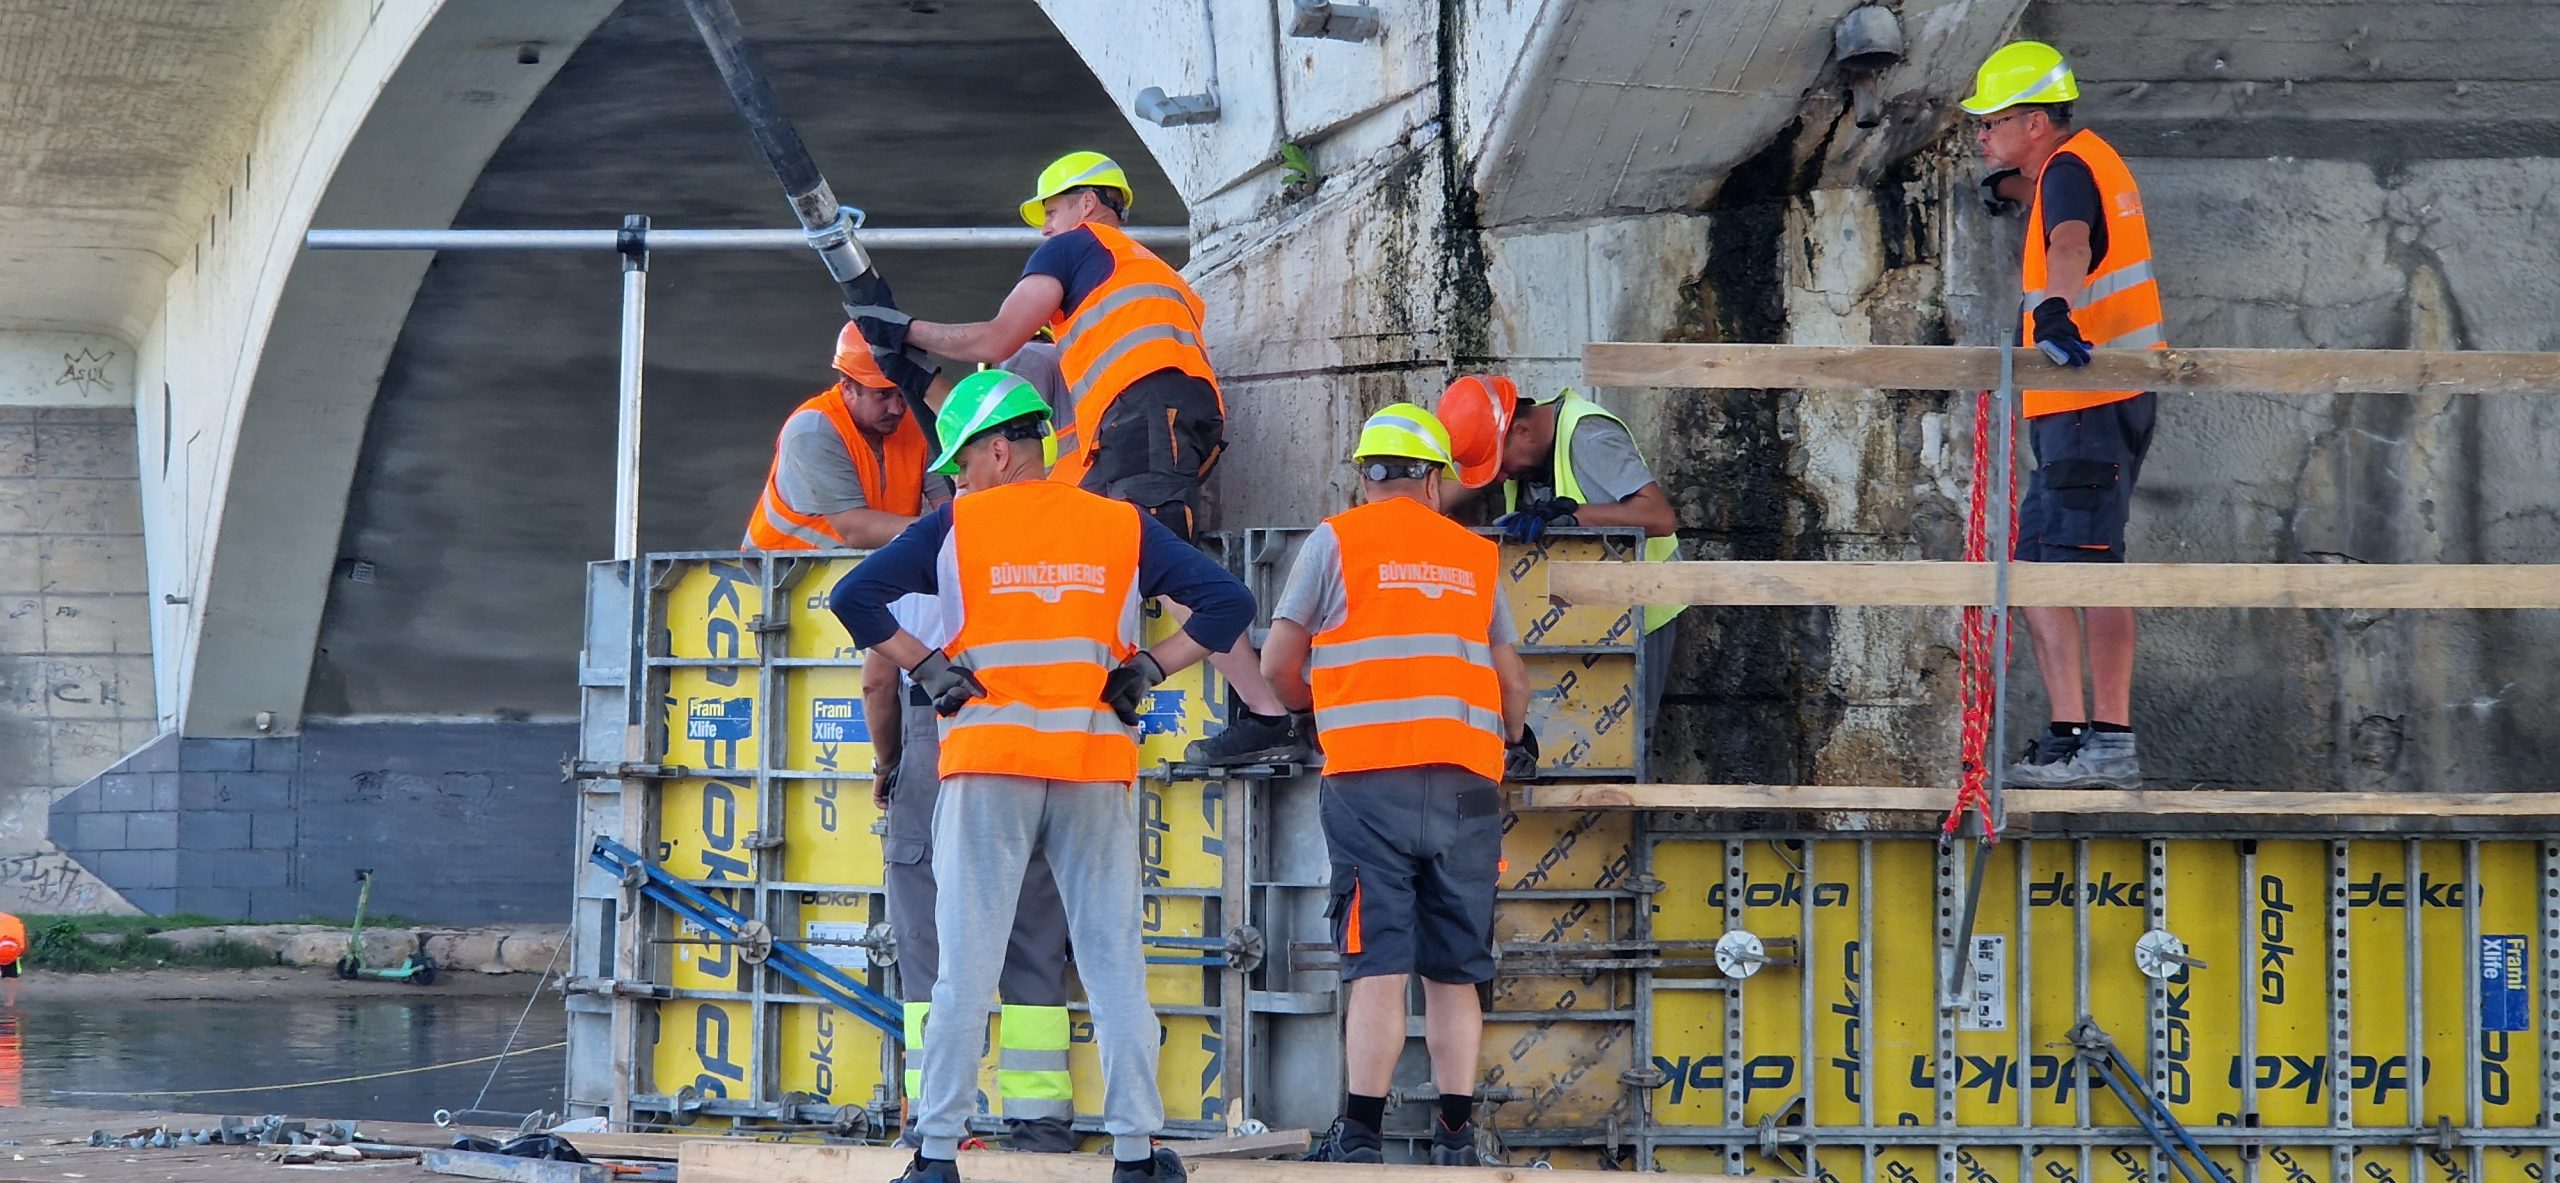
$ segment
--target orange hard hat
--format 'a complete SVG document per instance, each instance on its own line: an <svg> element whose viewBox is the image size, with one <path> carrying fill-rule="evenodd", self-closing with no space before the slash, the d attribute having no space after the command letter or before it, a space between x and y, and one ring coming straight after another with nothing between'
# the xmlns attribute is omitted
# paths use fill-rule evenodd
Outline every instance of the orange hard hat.
<svg viewBox="0 0 2560 1183"><path fill-rule="evenodd" d="M1472 489L1491 484L1499 475L1504 443L1519 395L1511 379L1496 375L1469 374L1454 380L1439 398L1433 413L1448 430L1453 458L1457 464L1461 483Z"/></svg>
<svg viewBox="0 0 2560 1183"><path fill-rule="evenodd" d="M871 353L871 348L856 322L848 321L841 329L836 342L833 366L835 370L856 383L875 390L893 389L895 385L879 368Z"/></svg>

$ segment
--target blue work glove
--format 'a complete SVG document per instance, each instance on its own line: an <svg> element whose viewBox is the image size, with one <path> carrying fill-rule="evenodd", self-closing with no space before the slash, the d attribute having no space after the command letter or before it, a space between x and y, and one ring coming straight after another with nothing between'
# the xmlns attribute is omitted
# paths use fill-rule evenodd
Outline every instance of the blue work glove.
<svg viewBox="0 0 2560 1183"><path fill-rule="evenodd" d="M1505 746L1504 780L1514 782L1527 781L1537 777L1540 769L1539 743L1534 731L1524 724L1520 738Z"/></svg>
<svg viewBox="0 0 2560 1183"><path fill-rule="evenodd" d="M952 716L971 699L988 694L987 689L970 668L954 663L942 649L935 649L909 672L916 685L923 689L933 702L938 716Z"/></svg>
<svg viewBox="0 0 2560 1183"><path fill-rule="evenodd" d="M892 306L875 304L847 308L848 317L856 323L866 341L875 347L875 351L898 351L904 348L912 318Z"/></svg>
<svg viewBox="0 0 2560 1183"><path fill-rule="evenodd" d="M1568 497L1553 497L1530 502L1496 520L1494 526L1503 531L1506 537L1516 542L1535 542L1541 539L1551 525L1577 525L1575 515L1581 507L1580 502Z"/></svg>
<svg viewBox="0 0 2560 1183"><path fill-rule="evenodd" d="M1140 650L1107 674L1101 698L1125 725L1136 726L1142 722L1148 692L1164 680L1165 672L1148 651Z"/></svg>
<svg viewBox="0 0 2560 1183"><path fill-rule="evenodd" d="M2072 319L2068 302L2060 296L2049 296L2033 309L2034 343L2054 365L2072 368L2084 367L2091 361L2091 345L2080 333Z"/></svg>

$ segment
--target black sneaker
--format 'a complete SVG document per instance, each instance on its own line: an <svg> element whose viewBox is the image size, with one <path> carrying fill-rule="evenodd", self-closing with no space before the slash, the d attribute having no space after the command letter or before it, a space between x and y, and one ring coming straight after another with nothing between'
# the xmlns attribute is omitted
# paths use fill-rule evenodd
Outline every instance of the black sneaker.
<svg viewBox="0 0 2560 1183"><path fill-rule="evenodd" d="M904 1173L890 1183L961 1183L956 1161L927 1159L919 1154L911 1160Z"/></svg>
<svg viewBox="0 0 2560 1183"><path fill-rule="evenodd" d="M1300 1161L1350 1163L1383 1163L1382 1140L1379 1131L1344 1116L1336 1120L1323 1139L1303 1157Z"/></svg>
<svg viewBox="0 0 2560 1183"><path fill-rule="evenodd" d="M1186 1183L1187 1169L1177 1154L1170 1148L1157 1146L1149 1160L1138 1162L1115 1162L1111 1183Z"/></svg>
<svg viewBox="0 0 2560 1183"><path fill-rule="evenodd" d="M1198 765L1223 766L1270 763L1304 763L1312 757L1312 748L1291 716L1266 717L1246 712L1232 714L1226 727L1217 734L1190 744L1185 752L1185 762Z"/></svg>
<svg viewBox="0 0 2560 1183"><path fill-rule="evenodd" d="M1434 1129L1429 1161L1431 1165L1473 1167L1484 1165L1476 1145L1476 1127L1470 1122L1454 1129L1443 1126L1435 1115L1433 1123Z"/></svg>
<svg viewBox="0 0 2560 1183"><path fill-rule="evenodd" d="M2026 747L2018 761L2004 771L2004 782L2015 784L2031 784L2043 775L2029 770L2066 763L2079 751L2087 732L2083 731L2067 736L2056 736L2048 729L2038 733Z"/></svg>

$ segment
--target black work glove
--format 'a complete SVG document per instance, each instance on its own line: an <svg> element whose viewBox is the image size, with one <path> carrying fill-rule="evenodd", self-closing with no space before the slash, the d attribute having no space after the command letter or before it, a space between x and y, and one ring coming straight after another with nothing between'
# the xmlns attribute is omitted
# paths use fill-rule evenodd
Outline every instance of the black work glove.
<svg viewBox="0 0 2560 1183"><path fill-rule="evenodd" d="M2077 368L2087 366L2091 359L2091 345L2080 333L2072 319L2068 302L2060 296L2048 296L2033 309L2034 343L2054 365Z"/></svg>
<svg viewBox="0 0 2560 1183"><path fill-rule="evenodd" d="M931 386L939 370L922 351L906 346L891 348L875 344L870 352L874 364L915 407L929 404ZM931 420L919 422L929 437L933 434Z"/></svg>
<svg viewBox="0 0 2560 1183"><path fill-rule="evenodd" d="M898 351L904 348L912 317L891 306L876 304L855 307L847 310L850 318L856 323L866 341L875 347L875 357L882 351Z"/></svg>
<svg viewBox="0 0 2560 1183"><path fill-rule="evenodd" d="M947 717L955 714L970 699L985 695L988 691L970 668L953 663L943 650L935 649L909 672L915 684L923 689L932 700L938 715Z"/></svg>
<svg viewBox="0 0 2560 1183"><path fill-rule="evenodd" d="M1111 707L1121 722L1131 727L1141 724L1147 694L1165 679L1165 672L1149 652L1141 649L1107 674L1101 698L1103 703Z"/></svg>
<svg viewBox="0 0 2560 1183"><path fill-rule="evenodd" d="M1505 745L1504 780L1517 782L1530 780L1538 777L1540 766L1540 753L1538 740L1534 730L1524 724L1519 739Z"/></svg>
<svg viewBox="0 0 2560 1183"><path fill-rule="evenodd" d="M1581 507L1580 502L1568 497L1551 497L1530 502L1496 520L1494 525L1505 533L1506 537L1518 542L1537 542L1551 525L1578 525L1574 516Z"/></svg>
<svg viewBox="0 0 2560 1183"><path fill-rule="evenodd" d="M2003 196L2000 192L2000 186L2005 180L2022 176L2021 169L2007 168L1990 173L1979 181L1979 193L1983 205L1993 217L2005 217L2019 213L2023 207L2020 202Z"/></svg>

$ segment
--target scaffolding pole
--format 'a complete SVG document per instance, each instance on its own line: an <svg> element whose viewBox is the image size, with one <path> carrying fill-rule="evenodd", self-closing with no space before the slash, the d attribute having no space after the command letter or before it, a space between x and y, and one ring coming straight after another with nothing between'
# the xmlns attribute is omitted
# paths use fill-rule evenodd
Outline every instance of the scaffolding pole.
<svg viewBox="0 0 2560 1183"><path fill-rule="evenodd" d="M624 249L625 229L389 229L341 228L308 230L304 244L312 250L429 251L497 250L610 252ZM860 235L865 248L895 250L1034 249L1044 240L1041 231L1028 227L920 227L916 228L864 228ZM651 252L789 251L810 249L806 234L798 229L652 229L643 230L642 247ZM1191 233L1183 226L1131 226L1124 229L1133 240L1150 247L1188 247Z"/></svg>

